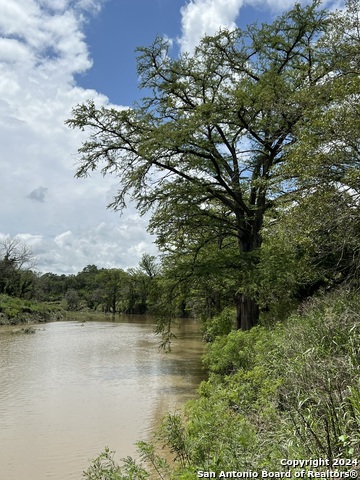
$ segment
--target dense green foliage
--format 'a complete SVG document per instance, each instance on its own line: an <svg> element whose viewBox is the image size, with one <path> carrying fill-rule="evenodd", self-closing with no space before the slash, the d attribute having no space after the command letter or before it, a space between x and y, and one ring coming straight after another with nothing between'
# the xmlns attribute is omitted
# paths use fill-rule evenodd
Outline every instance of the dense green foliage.
<svg viewBox="0 0 360 480"><path fill-rule="evenodd" d="M28 246L18 238L7 236L2 239L0 243L0 293L4 293L12 296L16 296L22 298L32 296L34 292L33 290L35 275L31 270L31 268L34 258Z"/></svg>
<svg viewBox="0 0 360 480"><path fill-rule="evenodd" d="M0 325L9 324L40 322L53 320L57 320L63 318L63 310L57 303L45 302L39 302L32 300L28 300L10 296L5 294L0 294Z"/></svg>
<svg viewBox="0 0 360 480"><path fill-rule="evenodd" d="M7 308L7 302L12 298L12 304L28 304L37 305L53 303L64 310L71 311L89 311L109 313L134 313L141 314L150 313L156 304L155 287L159 273L159 267L154 256L145 254L140 262L138 267L127 271L120 269L99 269L94 265L89 265L76 275L59 275L51 273L39 274L25 267L17 268L3 268L0 273L0 293L4 294L0 299L0 309L9 320L15 318L18 312L17 308L11 309ZM0 267L7 262L5 257L0 262Z"/></svg>

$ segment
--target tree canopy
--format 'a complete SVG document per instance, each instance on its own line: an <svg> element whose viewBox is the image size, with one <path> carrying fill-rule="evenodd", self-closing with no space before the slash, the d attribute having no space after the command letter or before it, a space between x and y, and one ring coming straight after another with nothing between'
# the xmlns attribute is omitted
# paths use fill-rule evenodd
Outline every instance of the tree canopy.
<svg viewBox="0 0 360 480"><path fill-rule="evenodd" d="M93 101L74 107L72 118L66 122L71 127L89 131L89 137L79 150L81 156L77 173L78 177L86 176L95 169L101 169L102 173L117 175L120 190L110 207L124 209L129 193L142 213L152 210L151 227L164 251L194 243L187 240L199 237L198 248L215 239L233 238L238 246L233 265L238 264L238 289L236 297L238 327L245 330L256 324L259 311L256 298L245 293L242 258L246 258L246 269L256 268L262 243L261 231L266 213L293 198L290 194L298 190L301 171L293 166L305 159L304 166L309 164L306 150L308 138L318 138L313 127L313 112L327 112L330 105L336 105L334 98L344 80L351 84L355 73L353 60L349 61L349 50L357 40L334 28L338 19L348 26L352 8L347 11L348 21L343 14L330 14L316 2L304 8L298 5L275 20L272 24L252 25L243 30L223 31L212 37L205 37L192 55L186 54L171 59L168 41L158 37L151 46L138 48L138 72L141 79L140 86L147 95L131 108L121 109L106 107L97 108ZM303 146L300 151L295 149L298 143ZM311 148L317 149L314 140Z"/></svg>

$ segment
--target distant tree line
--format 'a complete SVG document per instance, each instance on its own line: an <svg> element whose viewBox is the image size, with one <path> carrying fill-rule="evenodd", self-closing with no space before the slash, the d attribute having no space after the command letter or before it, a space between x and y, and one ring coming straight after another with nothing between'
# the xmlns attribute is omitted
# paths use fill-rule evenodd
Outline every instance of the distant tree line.
<svg viewBox="0 0 360 480"><path fill-rule="evenodd" d="M151 302L153 286L160 270L155 257L148 254L144 254L137 268L133 268L126 271L119 268L99 268L95 265L88 265L80 272L74 275L70 275L51 273L37 273L34 268L35 258L30 248L21 240L16 237L6 237L0 244L0 293L28 300L35 300L43 302L60 302L65 309L73 311L86 309L108 313L132 313L143 314L148 313L151 308Z"/></svg>

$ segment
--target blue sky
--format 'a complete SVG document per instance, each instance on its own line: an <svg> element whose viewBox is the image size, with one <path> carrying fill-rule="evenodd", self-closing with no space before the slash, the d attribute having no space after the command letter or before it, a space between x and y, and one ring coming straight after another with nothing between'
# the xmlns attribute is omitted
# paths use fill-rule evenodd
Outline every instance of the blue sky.
<svg viewBox="0 0 360 480"><path fill-rule="evenodd" d="M111 102L118 104L127 104L139 96L137 85L135 49L139 46L150 45L153 41L156 35L166 35L172 38L179 36L181 25L180 10L181 0L108 0L103 7L101 14L91 19L85 27L86 38L89 43L89 51L94 63L92 69L76 79L85 88L97 86L108 96Z"/></svg>
<svg viewBox="0 0 360 480"><path fill-rule="evenodd" d="M147 219L140 217L131 204L122 216L106 209L117 190L116 179L111 177L103 178L98 172L83 181L75 179L77 150L85 138L84 133L68 129L64 124L76 104L92 99L100 106L116 105L131 106L141 95L137 84L135 47L151 44L157 34L169 37L173 45L172 53L175 57L181 51L191 52L204 33L213 34L221 27L234 28L258 20L269 20L294 4L288 0L241 0L0 0L0 169L0 241L10 235L22 239L33 251L37 259L36 269L41 272L76 273L89 264L110 268L127 268L136 266L144 253L157 254L153 239L146 231Z"/></svg>
<svg viewBox="0 0 360 480"><path fill-rule="evenodd" d="M157 35L169 37L173 42L172 55L177 56L180 50L178 42L182 34L182 20L181 9L185 7L187 2L183 0L107 0L103 6L101 13L90 19L84 29L91 57L94 63L92 68L76 79L85 88L98 88L109 97L110 101L117 104L130 104L141 97L137 84L136 67L136 55L135 51L137 47L150 45ZM265 7L244 5L241 9L237 18L237 25L243 26L250 22L257 21L263 21L272 17L278 11L269 5Z"/></svg>

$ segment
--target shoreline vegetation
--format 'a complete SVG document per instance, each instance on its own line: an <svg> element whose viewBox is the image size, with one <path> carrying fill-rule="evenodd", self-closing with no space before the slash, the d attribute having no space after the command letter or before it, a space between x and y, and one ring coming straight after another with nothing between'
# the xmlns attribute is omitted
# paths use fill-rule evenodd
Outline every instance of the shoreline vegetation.
<svg viewBox="0 0 360 480"><path fill-rule="evenodd" d="M19 325L43 323L66 320L86 321L90 319L96 320L102 317L106 318L124 314L121 312L116 313L90 310L84 305L81 310L74 311L65 309L63 303L58 301L50 302L40 302L32 300L27 300L9 296L5 294L0 294L0 326ZM124 315L129 315L125 313Z"/></svg>
<svg viewBox="0 0 360 480"><path fill-rule="evenodd" d="M21 299L16 297L12 297L5 294L0 294L0 326L11 325L22 325L36 323L43 323L62 320L66 318L66 313L58 302L39 302Z"/></svg>

